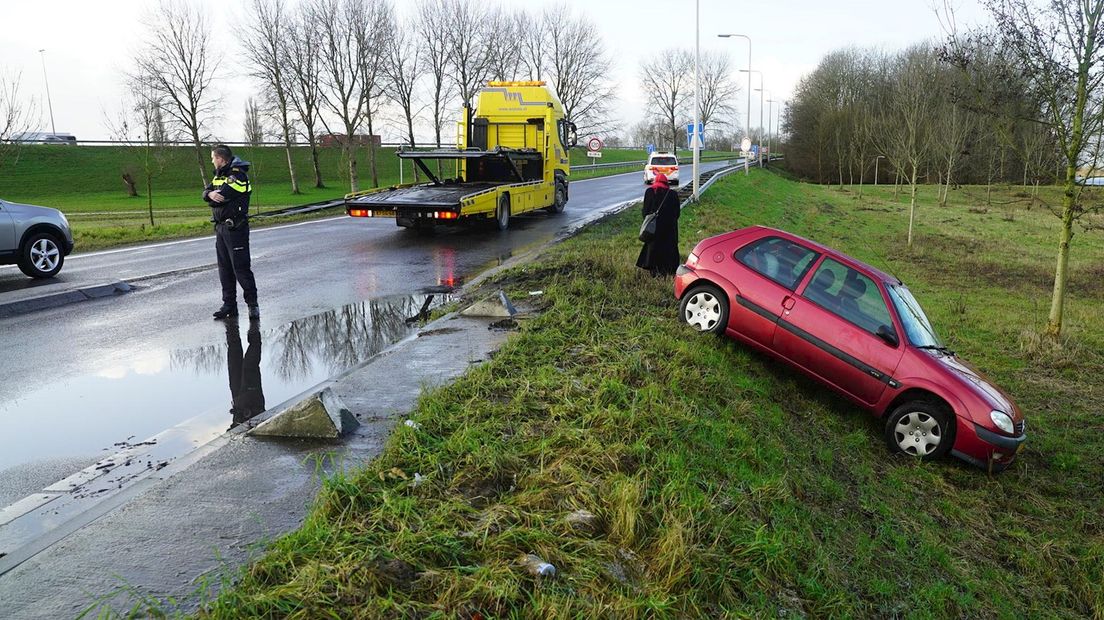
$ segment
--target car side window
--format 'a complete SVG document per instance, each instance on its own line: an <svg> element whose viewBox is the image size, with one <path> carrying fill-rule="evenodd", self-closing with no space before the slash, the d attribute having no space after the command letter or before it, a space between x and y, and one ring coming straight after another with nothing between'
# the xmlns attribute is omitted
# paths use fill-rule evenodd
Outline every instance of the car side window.
<svg viewBox="0 0 1104 620"><path fill-rule="evenodd" d="M865 275L830 258L825 258L802 293L803 297L873 334L883 325L893 329L893 324L890 315L876 283Z"/></svg>
<svg viewBox="0 0 1104 620"><path fill-rule="evenodd" d="M791 241L777 237L768 237L737 250L734 257L739 262L792 291L803 278L817 257L818 253Z"/></svg>

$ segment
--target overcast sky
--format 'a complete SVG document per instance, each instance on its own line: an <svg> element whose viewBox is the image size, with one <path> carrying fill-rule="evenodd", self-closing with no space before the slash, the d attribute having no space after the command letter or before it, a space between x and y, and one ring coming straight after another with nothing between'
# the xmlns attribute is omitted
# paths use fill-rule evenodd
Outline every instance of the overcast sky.
<svg viewBox="0 0 1104 620"><path fill-rule="evenodd" d="M140 17L155 3L151 0L0 0L0 72L21 75L22 94L40 101L40 129L51 130L41 62L45 57L56 129L86 140L110 138L103 116L118 109L123 95L122 76L144 35ZM730 50L736 67L747 67L747 42L743 39L718 39L717 33L732 32L752 36L752 67L763 72L766 88L775 99L787 99L801 76L814 68L825 53L851 45L896 49L943 34L930 0L764 0L757 2L732 0L701 0L701 50ZM656 51L669 47L693 48L695 40L693 0L566 0L571 9L596 23L615 59L611 78L618 83L617 115L626 129L646 114L636 76L642 61ZM221 55L218 89L223 99L222 118L209 124L208 130L216 139L241 141L244 101L258 86L247 77L249 70L233 38L236 24L248 19L246 0L190 0L210 12L213 48ZM987 21L985 11L976 0L958 0L957 13L960 28ZM384 141L398 140L400 130L395 126L382 129ZM529 0L523 5L536 9L565 0ZM752 126L759 124L757 93L752 103ZM401 12L413 6L413 0L395 2ZM746 89L746 74L740 74L741 83Z"/></svg>

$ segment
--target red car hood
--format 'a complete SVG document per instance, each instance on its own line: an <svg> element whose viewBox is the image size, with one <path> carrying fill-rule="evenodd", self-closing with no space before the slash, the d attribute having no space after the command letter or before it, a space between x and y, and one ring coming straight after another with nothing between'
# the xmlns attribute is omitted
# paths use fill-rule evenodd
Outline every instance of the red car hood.
<svg viewBox="0 0 1104 620"><path fill-rule="evenodd" d="M932 356L945 368L962 379L967 385L971 387L995 409L1009 414L1016 422L1023 418L1018 409L1006 395L973 367L957 357L938 353L933 351Z"/></svg>

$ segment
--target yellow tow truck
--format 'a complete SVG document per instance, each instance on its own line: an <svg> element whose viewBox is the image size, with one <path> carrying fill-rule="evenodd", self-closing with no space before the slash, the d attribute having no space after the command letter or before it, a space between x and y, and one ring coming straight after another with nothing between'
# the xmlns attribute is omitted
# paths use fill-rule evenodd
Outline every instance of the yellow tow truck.
<svg viewBox="0 0 1104 620"><path fill-rule="evenodd" d="M500 230L506 230L513 215L537 209L558 213L563 211L568 200L569 150L578 141L575 125L565 119L562 104L543 81L492 81L478 93L474 112L466 106L457 128L457 146L453 148L399 150L399 159L413 161L430 182L417 184L404 184L352 193L345 196L346 211L349 216L394 218L398 226L429 231L439 224L491 222ZM455 176L440 178L435 170L448 169Z"/></svg>

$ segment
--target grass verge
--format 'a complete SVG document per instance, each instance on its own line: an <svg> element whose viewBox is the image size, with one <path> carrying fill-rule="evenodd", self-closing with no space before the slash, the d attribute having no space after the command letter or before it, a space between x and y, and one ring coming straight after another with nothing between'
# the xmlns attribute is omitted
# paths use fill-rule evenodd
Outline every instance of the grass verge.
<svg viewBox="0 0 1104 620"><path fill-rule="evenodd" d="M789 617L1104 617L1104 455L1099 412L1104 328L1095 319L1104 291L1075 279L1066 348L1049 348L1026 336L1039 325L1035 307L1046 296L1031 274L1049 271L1056 220L1026 208L1012 219L924 202L915 249L903 248L905 209L882 193L865 197L789 181L768 172L719 181L701 203L685 212L681 226L684 252L704 236L752 223L770 224L810 236L892 270L908 282L952 344L1008 390L1030 416L1030 448L1010 471L995 477L953 461L921 465L886 453L878 422L812 383L728 340L694 337L677 320L669 282L650 279L634 268L637 213L625 213L586 231L492 284L516 292L542 288L544 309L490 361L453 384L424 395L412 416L421 428L398 427L381 456L361 470L329 478L302 528L276 541L267 554L199 614L205 617ZM1073 250L1075 275L1100 266L1101 250L1086 243ZM555 578L531 577L520 560L533 553L558 567Z"/></svg>

